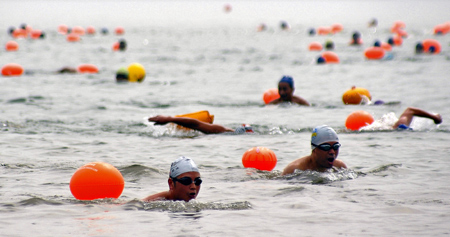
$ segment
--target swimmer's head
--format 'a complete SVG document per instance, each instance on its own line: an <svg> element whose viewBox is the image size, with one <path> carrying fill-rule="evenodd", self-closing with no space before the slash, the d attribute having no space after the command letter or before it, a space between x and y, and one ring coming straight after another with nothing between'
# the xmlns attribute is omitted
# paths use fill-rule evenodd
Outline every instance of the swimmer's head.
<svg viewBox="0 0 450 237"><path fill-rule="evenodd" d="M423 44L419 42L419 43L416 44L415 48L415 52L418 54L422 53L424 49Z"/></svg>
<svg viewBox="0 0 450 237"><path fill-rule="evenodd" d="M381 44L379 40L376 40L374 43L374 47L381 47Z"/></svg>
<svg viewBox="0 0 450 237"><path fill-rule="evenodd" d="M334 42L330 40L328 40L325 44L325 48L330 50L334 49Z"/></svg>
<svg viewBox="0 0 450 237"><path fill-rule="evenodd" d="M339 139L335 131L330 127L326 125L322 125L313 129L313 131L311 137L311 149L314 150L316 146L320 145L326 142L339 142Z"/></svg>
<svg viewBox="0 0 450 237"><path fill-rule="evenodd" d="M294 82L292 77L288 76L284 76L280 79L279 83L285 82L283 83L288 83L291 88L294 88Z"/></svg>
<svg viewBox="0 0 450 237"><path fill-rule="evenodd" d="M326 62L324 57L321 56L317 58L317 64L325 64Z"/></svg>
<svg viewBox="0 0 450 237"><path fill-rule="evenodd" d="M235 133L238 134L249 133L253 133L253 131L251 125L247 124L242 124L241 126L235 129Z"/></svg>
<svg viewBox="0 0 450 237"><path fill-rule="evenodd" d="M387 42L388 44L393 45L394 45L394 41L393 37L390 37Z"/></svg>
<svg viewBox="0 0 450 237"><path fill-rule="evenodd" d="M182 156L177 159L171 164L169 176L171 177L169 178L175 178L184 173L191 172L199 172L198 168L192 159Z"/></svg>

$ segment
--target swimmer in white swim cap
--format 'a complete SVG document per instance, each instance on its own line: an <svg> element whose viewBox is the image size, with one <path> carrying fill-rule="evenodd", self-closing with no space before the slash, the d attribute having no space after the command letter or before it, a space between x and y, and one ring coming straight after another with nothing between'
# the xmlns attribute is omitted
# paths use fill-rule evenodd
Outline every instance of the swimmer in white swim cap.
<svg viewBox="0 0 450 237"><path fill-rule="evenodd" d="M200 190L201 185L202 181L198 168L192 159L185 157L180 157L174 161L171 165L170 169L168 182L169 186L169 191L160 192L149 196L142 200L146 202L160 200L170 200L175 201L182 200L186 202L196 198Z"/></svg>
<svg viewBox="0 0 450 237"><path fill-rule="evenodd" d="M295 160L289 164L283 171L282 175L292 174L296 169L303 170L307 170L318 171L322 172L332 168L338 169L347 167L343 161L336 159L339 153L339 149L341 145L339 142L339 139L335 131L330 127L326 125L322 125L314 128L311 136L311 154Z"/></svg>

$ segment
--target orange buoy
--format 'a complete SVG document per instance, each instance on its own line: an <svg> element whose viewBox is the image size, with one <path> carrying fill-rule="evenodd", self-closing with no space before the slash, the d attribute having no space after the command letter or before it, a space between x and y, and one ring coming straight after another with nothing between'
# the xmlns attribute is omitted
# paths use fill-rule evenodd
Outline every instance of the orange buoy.
<svg viewBox="0 0 450 237"><path fill-rule="evenodd" d="M323 48L323 46L318 42L311 42L309 45L309 51L321 51Z"/></svg>
<svg viewBox="0 0 450 237"><path fill-rule="evenodd" d="M19 47L19 44L17 42L13 41L8 41L5 45L5 49L8 51L17 51Z"/></svg>
<svg viewBox="0 0 450 237"><path fill-rule="evenodd" d="M428 52L431 53L436 54L440 53L441 49L441 45L438 40L432 39L426 39L422 42L423 46L424 52Z"/></svg>
<svg viewBox="0 0 450 237"><path fill-rule="evenodd" d="M320 35L327 35L332 33L332 28L330 27L318 27L317 30L317 34Z"/></svg>
<svg viewBox="0 0 450 237"><path fill-rule="evenodd" d="M276 165L277 163L277 158L274 152L271 150L265 147L253 147L245 152L243 155L242 160L243 166L246 168L254 168L260 170L272 171Z"/></svg>
<svg viewBox="0 0 450 237"><path fill-rule="evenodd" d="M94 27L92 26L88 26L86 29L86 33L90 35L92 35L96 33L96 31Z"/></svg>
<svg viewBox="0 0 450 237"><path fill-rule="evenodd" d="M58 32L61 34L67 34L68 32L68 26L64 24L62 24L58 26Z"/></svg>
<svg viewBox="0 0 450 237"><path fill-rule="evenodd" d="M346 128L352 130L358 130L363 127L371 124L375 121L374 120L373 116L369 113L365 111L354 111L356 112L352 112L347 118L345 124Z"/></svg>
<svg viewBox="0 0 450 237"><path fill-rule="evenodd" d="M42 33L42 31L41 30L33 29L35 30L31 30L30 33L30 38L35 39L39 39L41 37Z"/></svg>
<svg viewBox="0 0 450 237"><path fill-rule="evenodd" d="M434 34L439 34L443 35L449 33L450 31L450 22L447 22L447 23L436 25L433 30Z"/></svg>
<svg viewBox="0 0 450 237"><path fill-rule="evenodd" d="M76 42L80 41L80 36L78 34L74 33L69 33L71 34L68 34L66 38L68 40L66 41L72 42Z"/></svg>
<svg viewBox="0 0 450 237"><path fill-rule="evenodd" d="M392 46L388 43L386 42L382 42L381 44L381 48L382 48L386 51L391 51L392 50Z"/></svg>
<svg viewBox="0 0 450 237"><path fill-rule="evenodd" d="M396 32L400 29L402 29L406 28L406 24L402 21L398 21L394 22L391 28L391 32L394 33L398 33Z"/></svg>
<svg viewBox="0 0 450 237"><path fill-rule="evenodd" d="M343 29L343 25L339 23L334 23L336 24L332 24L331 27L332 33L338 33L342 31Z"/></svg>
<svg viewBox="0 0 450 237"><path fill-rule="evenodd" d="M3 76L19 76L23 74L24 70L24 69L21 65L14 63L10 63L5 65L1 68L1 72Z"/></svg>
<svg viewBox="0 0 450 237"><path fill-rule="evenodd" d="M364 52L364 54L367 59L374 60L378 60L383 58L385 54L385 50L381 47L368 47Z"/></svg>
<svg viewBox="0 0 450 237"><path fill-rule="evenodd" d="M224 6L224 10L227 14L228 13L232 11L232 6L229 4L225 4Z"/></svg>
<svg viewBox="0 0 450 237"><path fill-rule="evenodd" d="M405 38L409 35L408 34L405 30L401 29L398 29L396 32L397 35L403 38Z"/></svg>
<svg viewBox="0 0 450 237"><path fill-rule="evenodd" d="M330 51L326 51L321 54L321 56L326 60L324 61L328 64L329 63L339 63L340 61L338 55L335 53Z"/></svg>
<svg viewBox="0 0 450 237"><path fill-rule="evenodd" d="M19 29L15 29L12 34L13 37L16 38L27 38L28 33L27 32L25 29L17 28Z"/></svg>
<svg viewBox="0 0 450 237"><path fill-rule="evenodd" d="M75 171L70 181L70 191L75 198L79 200L90 200L106 198L118 198L121 194L124 188L125 183L122 175L119 170L110 164L102 162L93 162L84 165Z"/></svg>
<svg viewBox="0 0 450 237"><path fill-rule="evenodd" d="M113 52L114 51L118 51L120 46L120 43L119 42L115 42L112 47Z"/></svg>
<svg viewBox="0 0 450 237"><path fill-rule="evenodd" d="M85 29L83 27L79 26L75 26L73 27L71 32L79 35L82 36L85 34Z"/></svg>
<svg viewBox="0 0 450 237"><path fill-rule="evenodd" d="M352 86L352 88L344 93L342 97L342 100L344 104L351 104L358 105L362 103L360 102L364 102L365 97L366 98L370 101L372 98L369 91L367 89L363 88L357 88L354 86Z"/></svg>
<svg viewBox="0 0 450 237"><path fill-rule="evenodd" d="M397 35L393 37L394 45L399 46L401 46L403 42L403 40L401 36Z"/></svg>
<svg viewBox="0 0 450 237"><path fill-rule="evenodd" d="M78 66L77 71L80 73L98 73L99 70L98 70L97 66L96 66L92 64L83 64Z"/></svg>
<svg viewBox="0 0 450 237"><path fill-rule="evenodd" d="M272 101L276 99L280 98L280 96L277 88L271 88L273 89L268 89L268 90L264 92L263 97L263 101L264 99L265 104L269 104Z"/></svg>
<svg viewBox="0 0 450 237"><path fill-rule="evenodd" d="M124 34L125 31L123 27L119 26L115 28L115 31L116 35L120 35Z"/></svg>

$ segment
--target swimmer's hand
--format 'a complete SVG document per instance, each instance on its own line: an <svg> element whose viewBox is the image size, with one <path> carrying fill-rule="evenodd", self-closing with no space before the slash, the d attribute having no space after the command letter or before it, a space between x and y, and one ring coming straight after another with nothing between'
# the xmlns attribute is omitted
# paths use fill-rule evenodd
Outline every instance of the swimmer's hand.
<svg viewBox="0 0 450 237"><path fill-rule="evenodd" d="M170 122L171 122L171 117L167 116L157 115L158 116L151 117L147 120L154 123L156 125L164 125Z"/></svg>

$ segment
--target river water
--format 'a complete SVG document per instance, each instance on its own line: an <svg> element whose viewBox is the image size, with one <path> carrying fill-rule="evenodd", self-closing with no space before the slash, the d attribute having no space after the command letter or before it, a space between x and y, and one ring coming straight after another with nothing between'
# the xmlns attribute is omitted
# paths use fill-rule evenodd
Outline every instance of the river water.
<svg viewBox="0 0 450 237"><path fill-rule="evenodd" d="M20 49L15 52L0 51L0 64L19 63L26 69L21 77L2 77L0 81L0 231L3 236L320 236L438 236L450 234L449 141L450 35L432 35L433 26L448 21L449 1L229 1L1 1L0 43L12 40L6 29L24 23L46 32L45 40L17 39ZM335 128L342 144L339 156L350 169L332 173L300 172L284 177L279 174L291 160L310 154L311 129L323 123ZM121 170L126 186L118 200L78 201L72 195L68 186L73 173L84 164L96 161L106 162ZM163 202L143 203L139 199L167 189L169 164L179 156L192 157L199 167L204 181L197 200L190 202ZM200 133L175 131L168 126L154 126L145 119L152 115L178 115L206 109L215 116L215 123L234 128L243 123L252 124L255 133L242 135L205 135ZM265 106L262 97L265 91L276 86L282 75L291 75L295 81L295 93L312 103L311 107L289 105ZM405 22L408 35L401 46L394 47L390 60L366 61L362 52L376 40L386 41L392 34L389 29L397 19ZM267 147L275 152L278 162L272 172L244 168L241 159L245 151L256 146ZM418 118L413 121L413 132L386 129L409 105L442 115L443 123L437 127L431 120ZM111 31L108 35L83 36L81 42L69 43L56 29L60 25L106 27ZM369 89L373 99L392 103L381 105L343 105L341 95L353 85ZM320 52L308 52L308 44L313 41L333 41L341 63L318 66L315 62ZM115 82L115 70L137 62L144 66L147 73L143 83L119 84ZM361 109L372 114L377 122L363 131L350 131L345 128L345 120L350 113ZM415 43L428 38L438 39L443 51L436 55L414 55ZM56 74L61 67L76 67L84 62L99 66L98 74ZM308 36L308 29L341 23L345 29L338 34L325 36ZM113 52L110 47L120 38L125 38L129 46L125 52ZM364 44L358 47L348 45L354 30L361 31ZM125 34L119 37L112 32L117 25L125 28ZM288 31L280 30L280 21L287 21L292 28ZM378 19L378 27L370 28L366 25L373 17ZM262 33L256 30L262 22L268 26ZM230 13L223 12L227 2L233 7Z"/></svg>

